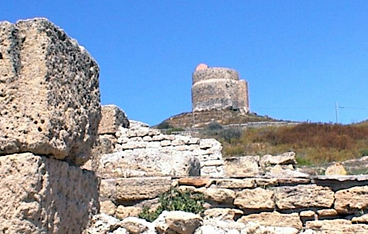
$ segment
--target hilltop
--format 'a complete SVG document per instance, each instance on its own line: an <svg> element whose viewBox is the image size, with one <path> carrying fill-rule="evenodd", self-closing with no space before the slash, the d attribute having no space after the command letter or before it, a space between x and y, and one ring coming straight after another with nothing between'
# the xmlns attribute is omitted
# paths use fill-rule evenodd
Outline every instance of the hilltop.
<svg viewBox="0 0 368 234"><path fill-rule="evenodd" d="M266 116L257 115L256 113L243 113L237 110L227 109L217 110L216 108L211 110L207 110L191 112L182 113L168 118L155 127L163 129L170 128L182 129L195 128L202 128L213 122L223 125L241 124L261 122L268 122L289 123L293 121L286 121L274 119L270 117Z"/></svg>

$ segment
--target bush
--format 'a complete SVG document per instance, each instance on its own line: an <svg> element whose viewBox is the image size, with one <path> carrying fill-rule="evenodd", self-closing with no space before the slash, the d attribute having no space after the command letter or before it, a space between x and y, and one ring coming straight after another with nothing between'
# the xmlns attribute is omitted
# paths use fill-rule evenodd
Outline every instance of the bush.
<svg viewBox="0 0 368 234"><path fill-rule="evenodd" d="M360 151L362 157L363 156L368 156L368 149L364 149Z"/></svg>
<svg viewBox="0 0 368 234"><path fill-rule="evenodd" d="M208 130L218 130L223 129L223 126L220 124L216 122L212 122L210 123L206 126L207 131Z"/></svg>
<svg viewBox="0 0 368 234"><path fill-rule="evenodd" d="M239 139L242 135L242 129L237 129L229 128L231 129L226 129L222 130L219 134L219 137L226 141L226 142L230 143L234 140Z"/></svg>
<svg viewBox="0 0 368 234"><path fill-rule="evenodd" d="M157 210L150 212L148 207L144 207L142 212L139 214L139 218L145 219L150 222L154 221L164 210L171 211L177 210L182 211L194 213L199 213L204 210L203 206L202 206L204 202L204 198L203 194L195 193L188 191L181 191L177 189L173 188L167 192L161 195L159 199L161 203Z"/></svg>

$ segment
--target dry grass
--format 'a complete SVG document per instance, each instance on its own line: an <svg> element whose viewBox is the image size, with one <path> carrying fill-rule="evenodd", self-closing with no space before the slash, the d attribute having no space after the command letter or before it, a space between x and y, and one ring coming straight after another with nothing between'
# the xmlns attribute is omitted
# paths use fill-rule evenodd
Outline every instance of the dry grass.
<svg viewBox="0 0 368 234"><path fill-rule="evenodd" d="M268 127L245 130L241 135L241 137L227 141L220 138L221 134L216 138L223 143L223 156L248 155L279 154L288 151L292 151L296 152L298 160L301 164L320 164L333 161L340 161L359 157L368 152L368 125L364 124L347 125L316 123L305 123L294 126Z"/></svg>

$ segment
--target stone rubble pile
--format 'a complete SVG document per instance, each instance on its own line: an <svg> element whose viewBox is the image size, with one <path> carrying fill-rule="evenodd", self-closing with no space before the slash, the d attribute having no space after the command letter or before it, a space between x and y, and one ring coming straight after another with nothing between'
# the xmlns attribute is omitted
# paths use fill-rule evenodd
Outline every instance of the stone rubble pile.
<svg viewBox="0 0 368 234"><path fill-rule="evenodd" d="M98 179L94 172L82 170L79 166L89 159L95 140L100 119L100 99L98 82L99 70L98 65L85 49L74 40L68 37L65 32L46 19L36 18L37 19L19 21L15 24L0 21L0 195L0 233L80 233L86 228L92 216L99 211Z"/></svg>

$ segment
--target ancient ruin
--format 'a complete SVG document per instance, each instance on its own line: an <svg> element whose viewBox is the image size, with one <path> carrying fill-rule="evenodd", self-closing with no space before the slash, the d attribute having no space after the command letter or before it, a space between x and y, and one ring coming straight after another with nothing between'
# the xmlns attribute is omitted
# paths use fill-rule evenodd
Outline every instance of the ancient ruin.
<svg viewBox="0 0 368 234"><path fill-rule="evenodd" d="M80 233L85 229L91 218L99 210L98 197L98 180L94 172L83 170L79 167L90 158L92 148L94 144L101 115L99 87L99 67L89 53L74 40L68 37L65 32L46 19L39 18L30 20L19 21L15 24L0 22L0 190L0 233Z"/></svg>
<svg viewBox="0 0 368 234"><path fill-rule="evenodd" d="M214 139L203 139L187 136L165 134L138 121L129 120L123 111L116 106L110 105L101 108L98 81L99 69L97 64L88 52L62 30L46 19L36 18L15 23L0 22L0 233L15 233L150 234L177 233L182 234L251 234L319 234L368 233L368 175L348 175L341 164L336 164L326 170L328 175L311 175L297 167L295 153L289 152L278 155L257 155L223 158L220 143ZM227 108L249 110L246 92L246 82L239 81L237 72L229 69L211 68L201 64L193 76L196 108ZM179 210L163 210L150 222L139 217L146 208L155 213L161 205L161 195L174 189L200 195L204 200L193 202L202 208L202 212L186 212ZM210 92L201 100L198 95L206 87L220 92L214 94ZM361 164L367 164L368 157L360 159ZM186 200L180 205L188 205ZM219 93L226 95L219 97Z"/></svg>
<svg viewBox="0 0 368 234"><path fill-rule="evenodd" d="M239 80L239 75L237 71L228 68L210 67L204 64L199 64L192 76L192 109L194 112L214 109L227 109L238 110L243 113L249 112L248 83L244 80Z"/></svg>

